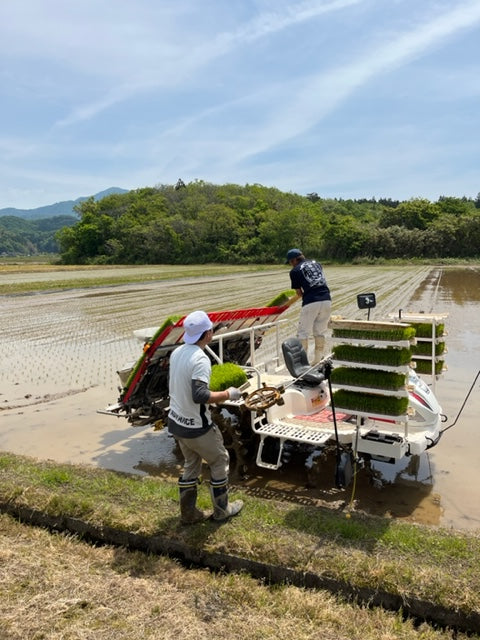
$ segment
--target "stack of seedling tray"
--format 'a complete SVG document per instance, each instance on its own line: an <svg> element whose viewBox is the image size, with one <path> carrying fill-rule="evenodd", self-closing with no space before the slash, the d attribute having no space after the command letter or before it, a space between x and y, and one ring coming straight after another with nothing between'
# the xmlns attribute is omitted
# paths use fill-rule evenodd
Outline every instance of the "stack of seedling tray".
<svg viewBox="0 0 480 640"><path fill-rule="evenodd" d="M447 314L402 313L402 321L406 322L415 329L416 343L412 348L412 363L418 375L430 375L434 380L439 377L446 368L445 361L446 346L445 341L445 320Z"/></svg>
<svg viewBox="0 0 480 640"><path fill-rule="evenodd" d="M386 417L398 422L407 422L408 398L407 384L409 368L412 358L412 349L415 344L415 328L403 322L354 321L335 318L331 322L333 344L333 360L334 366L331 376L331 381L334 388L334 402L336 409L368 417Z"/></svg>

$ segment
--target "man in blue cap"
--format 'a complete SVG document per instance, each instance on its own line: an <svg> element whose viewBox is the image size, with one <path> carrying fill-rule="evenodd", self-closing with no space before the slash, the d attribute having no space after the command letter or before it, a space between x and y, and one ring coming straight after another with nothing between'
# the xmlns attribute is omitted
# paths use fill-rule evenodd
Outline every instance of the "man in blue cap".
<svg viewBox="0 0 480 640"><path fill-rule="evenodd" d="M286 264L291 265L290 278L292 288L296 290L297 298L302 298L302 307L300 315L297 334L308 356L308 338L313 335L315 344L314 363L318 363L322 358L324 354L326 334L331 312L331 297L322 266L314 260L306 259L301 250L297 248L288 250Z"/></svg>

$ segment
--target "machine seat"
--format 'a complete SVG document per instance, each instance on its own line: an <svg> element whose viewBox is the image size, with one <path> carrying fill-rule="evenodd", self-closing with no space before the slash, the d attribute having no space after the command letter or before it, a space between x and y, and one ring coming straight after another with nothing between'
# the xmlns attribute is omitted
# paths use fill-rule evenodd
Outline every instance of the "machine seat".
<svg viewBox="0 0 480 640"><path fill-rule="evenodd" d="M289 338L282 343L282 351L285 363L290 375L298 380L298 385L311 386L316 386L325 380L325 375L313 367L309 364L307 355L299 338Z"/></svg>

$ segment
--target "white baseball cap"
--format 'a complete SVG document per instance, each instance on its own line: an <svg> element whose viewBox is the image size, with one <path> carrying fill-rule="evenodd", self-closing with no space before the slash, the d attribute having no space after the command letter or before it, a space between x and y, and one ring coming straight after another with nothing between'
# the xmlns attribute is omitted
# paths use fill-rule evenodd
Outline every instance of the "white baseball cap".
<svg viewBox="0 0 480 640"><path fill-rule="evenodd" d="M184 331L184 342L188 344L194 344L199 340L204 332L212 328L213 324L208 315L203 311L199 310L193 312L186 316L183 323Z"/></svg>

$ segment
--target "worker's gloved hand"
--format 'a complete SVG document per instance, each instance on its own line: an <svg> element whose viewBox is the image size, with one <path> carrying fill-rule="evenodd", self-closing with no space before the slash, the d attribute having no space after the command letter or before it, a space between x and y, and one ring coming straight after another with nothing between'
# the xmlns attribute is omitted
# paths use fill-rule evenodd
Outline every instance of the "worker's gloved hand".
<svg viewBox="0 0 480 640"><path fill-rule="evenodd" d="M229 387L227 390L229 395L229 399L232 400L240 400L242 396L242 395L239 389L235 387Z"/></svg>

